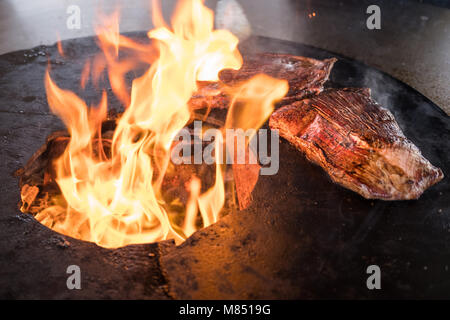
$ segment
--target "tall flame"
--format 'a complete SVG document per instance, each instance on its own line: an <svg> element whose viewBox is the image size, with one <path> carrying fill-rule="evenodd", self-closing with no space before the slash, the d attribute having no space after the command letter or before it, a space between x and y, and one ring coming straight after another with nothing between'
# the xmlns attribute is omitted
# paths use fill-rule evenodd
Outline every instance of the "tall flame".
<svg viewBox="0 0 450 320"><path fill-rule="evenodd" d="M59 88L52 80L47 70L45 82L50 109L62 119L69 131L71 139L63 155L55 161L56 180L68 205L55 205L41 211L36 217L39 221L58 232L77 238L93 242L105 247L113 248L135 243L144 243L173 238L179 243L196 230L195 221L199 210L205 227L218 220L225 198L224 183L221 165L216 160L216 174L214 186L201 195L201 181L193 176L190 185L190 195L186 208L185 220L182 226L176 226L170 219L161 194L161 185L170 161L170 148L177 133L186 126L191 116L188 102L197 89L197 81L217 81L219 71L226 68L239 69L243 62L237 47L238 39L227 30L213 30L214 17L211 10L204 6L202 0L180 0L172 20L172 30L167 26L158 10L153 15L154 24L158 27L148 32L148 37L153 40L151 45L139 44L119 34L118 15L114 14L107 19L107 23L97 28L99 41L103 54L85 67L82 78L83 87L86 81L86 73L91 71L94 79L98 79L103 69L107 68L110 81L114 93L125 106L125 111L118 121L113 137L108 143L110 154L106 155L101 133L101 122L106 119L107 101L105 92L98 107L88 107L82 99L70 91ZM235 91L237 96L254 102L242 104L238 113L232 106L233 114L229 115L228 126L236 125L258 129L271 113L274 100L281 98L288 91L286 82L259 75ZM125 74L136 66L138 62L152 63L145 74L133 81L130 94L125 88ZM127 50L133 53L133 58L118 60L119 50ZM159 8L158 3L154 0L154 8Z"/></svg>

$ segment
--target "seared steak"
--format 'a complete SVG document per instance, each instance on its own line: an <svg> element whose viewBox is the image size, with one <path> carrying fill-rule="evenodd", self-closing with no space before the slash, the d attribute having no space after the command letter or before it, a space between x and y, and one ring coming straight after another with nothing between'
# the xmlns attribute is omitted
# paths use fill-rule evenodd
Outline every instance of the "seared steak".
<svg viewBox="0 0 450 320"><path fill-rule="evenodd" d="M286 96L289 97L295 96L299 99L308 95L320 93L323 89L323 84L327 81L332 68L337 59L336 58L326 59L322 61L310 58L285 54L269 53L263 53L245 57L242 67L238 70L232 70L230 69L222 70L219 74L220 81L228 85L232 85L249 79L257 74L262 73L275 78L287 80L289 84L289 91Z"/></svg>
<svg viewBox="0 0 450 320"><path fill-rule="evenodd" d="M370 96L370 89L329 89L314 97L295 102L280 109L273 113L270 119L270 128L279 130L280 135L306 154L309 160L319 165L329 174L333 181L370 199L396 200L417 199L428 188L443 178L443 172L431 164L414 144L406 138L391 113L376 103Z"/></svg>
<svg viewBox="0 0 450 320"><path fill-rule="evenodd" d="M258 74L263 73L275 78L287 80L289 84L289 91L284 99L286 102L295 101L307 96L319 93L323 90L323 84L327 81L332 68L337 59L333 58L322 60L284 54L268 53L245 56L243 66L238 70L233 70L229 69L223 70L219 73L219 82L199 82L199 90L192 98L189 103L191 109L210 108L227 108L229 104L229 100L226 91L226 87L233 87L244 81L249 79Z"/></svg>

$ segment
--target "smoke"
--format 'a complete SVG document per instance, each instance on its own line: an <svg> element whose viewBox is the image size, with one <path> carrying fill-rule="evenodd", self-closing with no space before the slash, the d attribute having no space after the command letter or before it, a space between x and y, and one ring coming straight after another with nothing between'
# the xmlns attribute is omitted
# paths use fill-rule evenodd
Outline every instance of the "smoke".
<svg viewBox="0 0 450 320"><path fill-rule="evenodd" d="M226 29L230 31L239 38L240 42L246 39L251 35L252 30L249 22L245 14L243 9L237 1L233 0L219 0L217 4L216 13L215 20L216 18L216 27L220 29Z"/></svg>
<svg viewBox="0 0 450 320"><path fill-rule="evenodd" d="M381 106L392 111L394 108L394 97L396 92L399 88L388 77L379 71L369 68L365 71L363 82L363 86L371 89L371 94L374 100L378 102Z"/></svg>

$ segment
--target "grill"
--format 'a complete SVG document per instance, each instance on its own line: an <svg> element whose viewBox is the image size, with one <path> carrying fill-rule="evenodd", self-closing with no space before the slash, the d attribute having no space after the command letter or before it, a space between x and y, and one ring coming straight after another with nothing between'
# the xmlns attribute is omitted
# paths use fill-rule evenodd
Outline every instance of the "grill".
<svg viewBox="0 0 450 320"><path fill-rule="evenodd" d="M304 156L282 138L280 145L280 170L275 176L261 176L253 192L253 200L249 208L241 211L235 209L216 223L195 233L179 246L170 240L150 244L132 245L117 249L108 249L58 234L38 223L32 216L20 213L17 204L20 196L16 178L11 174L25 163L50 133L64 128L59 119L48 111L43 78L48 61L54 78L62 88L70 88L90 103L99 100L95 87L82 92L78 84L84 61L99 51L94 38L90 37L62 41L66 58L60 56L56 45L3 54L0 58L0 92L2 147L2 182L0 200L3 206L0 229L3 239L0 243L1 262L0 296L9 299L28 298L175 299L290 299L353 298L450 298L450 285L447 281L450 264L449 173L450 121L445 112L423 95L404 83L378 69L356 61L370 58L352 59L317 47L289 41L253 35L239 45L242 56L260 52L279 52L319 59L338 58L326 87L370 87L375 100L392 112L404 133L422 151L423 155L444 172L445 178L422 195L418 201L392 201L368 200L333 183L321 168L308 162ZM383 290L367 290L365 283L368 265L378 265L382 271ZM78 265L82 271L83 290L67 290L68 265ZM147 36L142 31L126 34L139 42ZM318 6L301 7L320 13L326 1L320 1ZM119 104L112 92L108 91L109 108ZM353 3L349 1L343 4L351 9ZM137 74L129 74L127 80L133 79ZM392 68L387 61L383 69Z"/></svg>

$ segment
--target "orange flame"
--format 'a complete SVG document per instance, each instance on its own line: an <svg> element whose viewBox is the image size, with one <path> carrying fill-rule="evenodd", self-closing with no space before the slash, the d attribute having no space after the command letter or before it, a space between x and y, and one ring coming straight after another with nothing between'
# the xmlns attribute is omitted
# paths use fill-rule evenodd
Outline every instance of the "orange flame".
<svg viewBox="0 0 450 320"><path fill-rule="evenodd" d="M238 39L227 30L213 30L214 17L211 10L204 6L202 0L181 0L172 19L172 30L166 25L159 10L152 15L157 28L148 31L148 37L153 40L151 45L139 44L119 34L118 17L116 13L107 20L106 26L98 27L100 45L103 53L86 66L82 76L82 87L86 82L87 74L91 71L95 82L106 67L113 91L127 109L119 119L112 140L102 140L101 125L106 116L107 108L106 94L104 92L99 106L89 108L82 99L70 91L61 89L54 83L47 70L45 82L50 109L62 119L69 131L71 139L63 155L55 161L56 179L66 203L53 205L40 212L36 217L43 224L61 233L106 247L114 248L134 243L145 243L174 238L179 243L196 230L195 221L199 210L205 227L217 221L225 200L224 180L219 159L216 155L216 173L214 186L201 195L201 181L195 177L191 179L184 223L178 226L171 221L161 194L161 185L169 164L171 147L175 136L188 122L191 116L188 102L197 89L197 81L217 81L219 71L226 68L239 69L243 62L237 47ZM287 82L273 79L267 76L257 76L235 90L236 100L245 100L239 108L232 106L227 123L227 127L259 128L271 113L274 101L281 98L287 91ZM126 90L125 74L141 62L152 64L144 74L132 82L131 94ZM133 52L132 59L118 60L119 49ZM159 7L154 0L155 9Z"/></svg>

